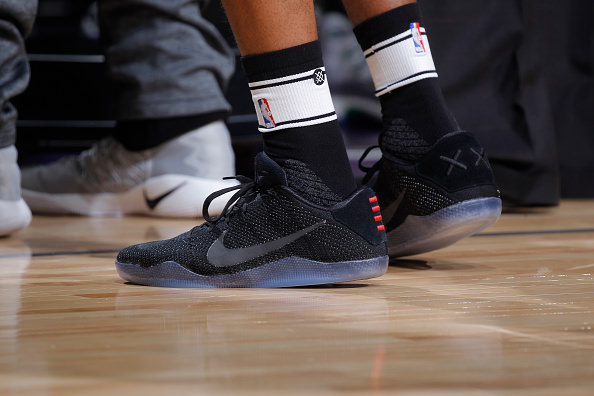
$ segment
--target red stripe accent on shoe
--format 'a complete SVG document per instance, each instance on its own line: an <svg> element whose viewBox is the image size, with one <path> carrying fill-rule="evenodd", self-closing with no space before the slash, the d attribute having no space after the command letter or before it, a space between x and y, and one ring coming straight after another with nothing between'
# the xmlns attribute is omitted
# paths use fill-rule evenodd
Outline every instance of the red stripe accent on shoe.
<svg viewBox="0 0 594 396"><path fill-rule="evenodd" d="M384 225L381 225L377 226L377 228L379 231L383 231L385 230L385 226Z"/></svg>
<svg viewBox="0 0 594 396"><path fill-rule="evenodd" d="M374 218L376 222L378 221L382 221L382 216L380 215L375 216Z"/></svg>
<svg viewBox="0 0 594 396"><path fill-rule="evenodd" d="M377 196L372 196L374 197L369 198L369 202L372 203L377 202Z"/></svg>
<svg viewBox="0 0 594 396"><path fill-rule="evenodd" d="M372 209L373 213L374 212L380 211L380 207L378 206L373 206Z"/></svg>

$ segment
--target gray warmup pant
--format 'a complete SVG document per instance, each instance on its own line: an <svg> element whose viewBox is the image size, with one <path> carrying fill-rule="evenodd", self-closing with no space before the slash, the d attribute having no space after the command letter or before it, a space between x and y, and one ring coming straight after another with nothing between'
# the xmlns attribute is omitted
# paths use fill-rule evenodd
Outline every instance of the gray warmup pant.
<svg viewBox="0 0 594 396"><path fill-rule="evenodd" d="M115 93L116 118L121 121L190 116L231 110L223 92L234 70L234 55L215 27L202 17L201 11L208 4L209 0L100 0L99 5L99 17L108 71ZM13 144L15 140L16 111L9 101L13 97L25 89L29 79L29 69L22 39L31 31L38 0L0 0L0 15L5 16L0 21L0 129L0 148Z"/></svg>
<svg viewBox="0 0 594 396"><path fill-rule="evenodd" d="M24 37L31 31L37 7L37 0L0 0L0 131L0 149L14 144L15 138L15 127L17 112L10 102L11 98L24 91L29 81L30 72L24 46Z"/></svg>

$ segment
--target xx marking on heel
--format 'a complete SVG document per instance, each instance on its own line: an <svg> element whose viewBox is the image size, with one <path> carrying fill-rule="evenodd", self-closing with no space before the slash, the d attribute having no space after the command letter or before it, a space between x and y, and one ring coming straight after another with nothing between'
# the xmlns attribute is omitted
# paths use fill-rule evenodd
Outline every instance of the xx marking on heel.
<svg viewBox="0 0 594 396"><path fill-rule="evenodd" d="M449 176L455 167L462 168L460 169L467 170L467 166L464 164L458 161L459 158L462 153L462 150L458 149L453 158L451 158L444 156L440 156L439 158L444 161L450 164L447 171L446 175Z"/></svg>

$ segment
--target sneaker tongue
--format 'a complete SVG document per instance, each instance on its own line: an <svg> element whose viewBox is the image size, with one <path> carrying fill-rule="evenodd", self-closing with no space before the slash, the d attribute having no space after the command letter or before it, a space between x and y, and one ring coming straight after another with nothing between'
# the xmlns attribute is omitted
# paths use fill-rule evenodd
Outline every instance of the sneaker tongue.
<svg viewBox="0 0 594 396"><path fill-rule="evenodd" d="M273 160L264 152L260 152L255 159L255 180L260 187L268 188L278 185L288 186L285 172L281 166Z"/></svg>

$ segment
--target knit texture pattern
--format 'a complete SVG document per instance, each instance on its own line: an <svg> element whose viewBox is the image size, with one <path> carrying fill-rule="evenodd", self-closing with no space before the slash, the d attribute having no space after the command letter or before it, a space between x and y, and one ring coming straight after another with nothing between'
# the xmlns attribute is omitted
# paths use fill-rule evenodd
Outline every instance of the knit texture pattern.
<svg viewBox="0 0 594 396"><path fill-rule="evenodd" d="M406 197L403 201L400 210L404 210L411 215L422 216L427 215L451 205L457 203L437 188L415 176L404 172L392 162L386 160L383 165L382 176L389 175L390 183L382 183L388 186L391 190L388 196L397 197L406 189ZM380 206L387 207L390 202L380 202ZM380 197L384 197L384 194L379 194Z"/></svg>
<svg viewBox="0 0 594 396"><path fill-rule="evenodd" d="M287 177L288 184L297 194L318 205L326 206L330 206L341 201L341 198L328 187L317 174L310 169L306 164L300 161L289 159L282 164Z"/></svg>
<svg viewBox="0 0 594 396"><path fill-rule="evenodd" d="M419 133L412 128L404 119L398 118L394 119L384 119L384 131L380 139L380 146L382 150L406 162L413 163L418 161L429 151L431 147L429 143L421 137Z"/></svg>

